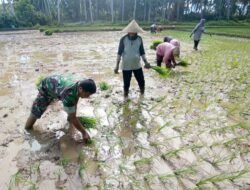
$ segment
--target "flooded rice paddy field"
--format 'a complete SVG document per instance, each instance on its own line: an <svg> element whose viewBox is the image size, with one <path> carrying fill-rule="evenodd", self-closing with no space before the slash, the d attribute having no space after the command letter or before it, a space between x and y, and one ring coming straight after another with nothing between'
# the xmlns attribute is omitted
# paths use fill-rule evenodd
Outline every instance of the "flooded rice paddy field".
<svg viewBox="0 0 250 190"><path fill-rule="evenodd" d="M146 85L146 93L144 97L140 97L138 87L133 77L128 101L124 101L123 96L122 76L113 74L119 40L123 33L116 32L62 33L47 37L36 31L24 31L0 33L0 102L0 189L69 189L112 190L121 189L128 190L219 189L250 189L250 121L250 87L249 83L250 67L249 40L213 36L212 38L205 36L200 45L200 50L196 52L192 50L192 42L187 33L170 31L156 35L146 33L142 35L147 56L150 63L154 65L155 57L155 51L148 49L154 39L162 39L164 35L171 35L182 40L182 56L191 64L187 67L176 67L169 78L161 78L152 70L144 70ZM29 114L31 105L37 93L35 82L38 77L54 74L62 74L82 78L91 77L98 83L105 81L112 87L106 91L99 91L88 100L81 100L78 105L78 115L92 116L97 119L97 128L91 130L90 134L95 141L95 145L87 146L72 139L72 134L79 137L67 122L67 115L62 110L61 102L56 102L48 108L44 115L35 125L33 134L27 135L23 130L26 119Z"/></svg>

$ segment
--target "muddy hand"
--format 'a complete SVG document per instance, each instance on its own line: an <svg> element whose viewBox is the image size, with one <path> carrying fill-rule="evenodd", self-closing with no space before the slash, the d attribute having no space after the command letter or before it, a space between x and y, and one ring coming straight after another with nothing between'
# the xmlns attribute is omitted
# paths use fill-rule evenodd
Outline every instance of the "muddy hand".
<svg viewBox="0 0 250 190"><path fill-rule="evenodd" d="M118 69L119 68L115 68L114 71L115 74L119 74Z"/></svg>
<svg viewBox="0 0 250 190"><path fill-rule="evenodd" d="M90 138L90 137L87 132L83 132L82 135L84 143L85 142L87 142Z"/></svg>

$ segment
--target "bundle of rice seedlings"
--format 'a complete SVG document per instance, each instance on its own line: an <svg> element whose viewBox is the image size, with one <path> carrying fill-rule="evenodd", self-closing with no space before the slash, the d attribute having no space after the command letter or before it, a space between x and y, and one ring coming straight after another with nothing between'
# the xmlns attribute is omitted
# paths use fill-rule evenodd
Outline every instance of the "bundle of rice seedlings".
<svg viewBox="0 0 250 190"><path fill-rule="evenodd" d="M96 143L97 142L93 139L89 139L85 142L87 146L88 145L95 145Z"/></svg>
<svg viewBox="0 0 250 190"><path fill-rule="evenodd" d="M39 78L37 78L35 83L37 88L38 88L42 81L45 77L41 75L39 76L37 77Z"/></svg>
<svg viewBox="0 0 250 190"><path fill-rule="evenodd" d="M49 36L53 34L53 31L51 30L46 30L45 33L46 36Z"/></svg>
<svg viewBox="0 0 250 190"><path fill-rule="evenodd" d="M84 127L88 129L91 128L96 128L96 123L97 123L95 118L91 117L83 116L79 117L78 118L80 122Z"/></svg>
<svg viewBox="0 0 250 190"><path fill-rule="evenodd" d="M153 40L153 43L150 47L150 49L152 49L156 50L156 48L159 44L163 43L163 42L159 40L155 40L154 42Z"/></svg>
<svg viewBox="0 0 250 190"><path fill-rule="evenodd" d="M186 66L188 66L188 62L184 60L180 60L182 61L178 62L176 66L188 67Z"/></svg>
<svg viewBox="0 0 250 190"><path fill-rule="evenodd" d="M151 68L157 72L157 74L158 72L160 76L164 78L168 77L171 73L171 69L164 68L157 66L152 66Z"/></svg>
<svg viewBox="0 0 250 190"><path fill-rule="evenodd" d="M102 82L99 84L101 91L103 91L108 90L110 87L106 82Z"/></svg>

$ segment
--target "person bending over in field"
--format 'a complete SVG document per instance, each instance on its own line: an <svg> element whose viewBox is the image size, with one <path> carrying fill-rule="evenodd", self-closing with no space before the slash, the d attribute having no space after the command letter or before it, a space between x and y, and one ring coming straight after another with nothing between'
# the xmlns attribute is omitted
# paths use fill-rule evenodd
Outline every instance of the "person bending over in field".
<svg viewBox="0 0 250 190"><path fill-rule="evenodd" d="M55 75L53 76L49 76L42 80L38 86L38 94L33 104L31 109L31 113L26 122L25 129L29 130L33 129L33 126L37 119L41 118L42 115L45 111L48 106L55 100L61 100L63 104L64 111L68 113L68 120L77 130L81 132L82 136L85 141L90 138L84 127L80 122L76 116L77 105L79 98L89 98L92 94L96 93L96 85L93 79L87 79L76 82L73 82L67 79L60 75Z"/></svg>

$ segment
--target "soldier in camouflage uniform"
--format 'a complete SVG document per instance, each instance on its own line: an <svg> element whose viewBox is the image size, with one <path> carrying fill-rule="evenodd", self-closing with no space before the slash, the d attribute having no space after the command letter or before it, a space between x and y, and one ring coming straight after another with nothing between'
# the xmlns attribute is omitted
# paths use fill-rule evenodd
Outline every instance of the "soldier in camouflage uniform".
<svg viewBox="0 0 250 190"><path fill-rule="evenodd" d="M76 117L76 113L77 105L79 98L87 98L96 92L96 87L95 83L92 79L88 79L76 82L74 82L62 76L58 75L54 75L46 78L42 80L38 86L38 90L39 92L33 104L31 109L31 113L26 123L25 128L28 129L32 129L34 124L36 120L40 118L45 111L49 104L53 101L57 100L61 100L63 104L64 111L67 112L69 122L71 122L75 128L81 132L84 140L89 139L89 136L82 125Z"/></svg>

